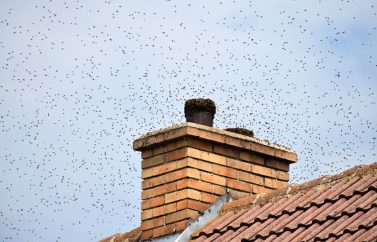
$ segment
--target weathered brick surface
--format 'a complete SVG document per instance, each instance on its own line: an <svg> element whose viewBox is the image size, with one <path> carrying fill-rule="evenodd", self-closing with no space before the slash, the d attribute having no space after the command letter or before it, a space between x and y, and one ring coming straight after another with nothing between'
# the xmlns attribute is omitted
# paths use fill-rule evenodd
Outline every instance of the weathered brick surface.
<svg viewBox="0 0 377 242"><path fill-rule="evenodd" d="M288 172L289 170L289 163L279 160L273 159L266 159L266 166L274 168Z"/></svg>
<svg viewBox="0 0 377 242"><path fill-rule="evenodd" d="M251 184L249 184L244 182L236 181L238 180L227 179L227 187L237 190L244 191L242 192L247 192L251 193L252 191Z"/></svg>
<svg viewBox="0 0 377 242"><path fill-rule="evenodd" d="M163 176L159 176L147 179L147 180L142 181L142 188L143 190L146 189L160 185L165 183L165 175L161 175Z"/></svg>
<svg viewBox="0 0 377 242"><path fill-rule="evenodd" d="M203 172L201 172L201 177L200 175L201 180L211 183L216 184L222 186L226 186L226 178L214 174Z"/></svg>
<svg viewBox="0 0 377 242"><path fill-rule="evenodd" d="M187 153L187 149L186 148L183 148L179 149L166 153L166 162L172 161L175 160L181 159L185 157L186 157Z"/></svg>
<svg viewBox="0 0 377 242"><path fill-rule="evenodd" d="M250 152L245 151L241 151L240 155L240 159L245 161L262 165L264 165L264 158L261 156L254 154L253 154Z"/></svg>
<svg viewBox="0 0 377 242"><path fill-rule="evenodd" d="M251 164L235 159L230 158L226 158L226 166L249 172L251 172Z"/></svg>
<svg viewBox="0 0 377 242"><path fill-rule="evenodd" d="M146 230L142 231L140 238L141 240L142 241L150 239L153 237L153 229L149 229L151 230Z"/></svg>
<svg viewBox="0 0 377 242"><path fill-rule="evenodd" d="M264 183L263 177L253 174L247 173L249 172L244 172L240 171L239 174L239 180L249 183L254 184L263 185Z"/></svg>
<svg viewBox="0 0 377 242"><path fill-rule="evenodd" d="M277 171L277 177L279 180L288 181L289 179L289 174L287 172Z"/></svg>
<svg viewBox="0 0 377 242"><path fill-rule="evenodd" d="M272 189L270 189L266 187L257 185L253 185L252 188L252 192L256 194L265 194L270 192L274 190Z"/></svg>
<svg viewBox="0 0 377 242"><path fill-rule="evenodd" d="M152 215L153 217L157 217L163 215L175 212L177 209L177 205L176 203L173 203L169 204L158 207L152 209Z"/></svg>
<svg viewBox="0 0 377 242"><path fill-rule="evenodd" d="M153 154L152 149L147 149L142 151L142 156L141 154L142 158L143 159L144 159L152 156Z"/></svg>
<svg viewBox="0 0 377 242"><path fill-rule="evenodd" d="M215 144L214 147L214 152L223 156L228 157L236 158L238 159L240 155L240 150L236 148L228 146L220 145Z"/></svg>
<svg viewBox="0 0 377 242"><path fill-rule="evenodd" d="M213 165L213 173L226 177L236 179L238 179L238 171L229 167L217 165Z"/></svg>
<svg viewBox="0 0 377 242"><path fill-rule="evenodd" d="M189 219L185 219L187 220L184 220L177 222L153 229L153 236L154 238L159 237L166 235L171 234L175 232L180 232L184 230L187 226L189 223Z"/></svg>
<svg viewBox="0 0 377 242"><path fill-rule="evenodd" d="M204 150L209 152L213 152L213 143L209 141L206 141L190 137L187 137L186 142L186 146L192 147L198 149Z"/></svg>
<svg viewBox="0 0 377 242"><path fill-rule="evenodd" d="M208 205L209 204L198 201L189 199L185 199L187 200L178 201L176 207L177 211L189 208L190 209L197 211L203 212L204 211L208 208Z"/></svg>
<svg viewBox="0 0 377 242"><path fill-rule="evenodd" d="M178 201L189 198L192 199L196 200L200 200L201 196L201 192L191 189L183 189L185 190L181 190L170 193L165 194L165 204L166 204Z"/></svg>
<svg viewBox="0 0 377 242"><path fill-rule="evenodd" d="M258 165L252 165L252 171L253 173L269 177L276 178L276 171L274 169Z"/></svg>
<svg viewBox="0 0 377 242"><path fill-rule="evenodd" d="M168 215L167 215L165 220L166 224L174 223L175 222L190 218L191 219L196 219L199 213L197 213L199 212L194 210L188 209L183 209L185 210L181 210Z"/></svg>
<svg viewBox="0 0 377 242"><path fill-rule="evenodd" d="M147 189L142 191L142 195L141 196L143 200L161 195L167 193L177 190L177 182L173 182L171 183L167 183L160 186L155 187L151 189Z"/></svg>
<svg viewBox="0 0 377 242"><path fill-rule="evenodd" d="M157 197L151 198L146 200L142 200L141 205L141 209L143 210L159 206L164 204L165 202L165 196L159 196Z"/></svg>
<svg viewBox="0 0 377 242"><path fill-rule="evenodd" d="M202 193L201 195L201 199L199 199L203 202L213 204L219 199L219 196L211 194L206 193Z"/></svg>
<svg viewBox="0 0 377 242"><path fill-rule="evenodd" d="M144 169L150 167L156 166L161 164L165 162L165 154L160 154L162 155L153 156L142 160L142 168Z"/></svg>
<svg viewBox="0 0 377 242"><path fill-rule="evenodd" d="M148 220L142 221L141 225L141 229L143 230L147 230L153 228L155 228L161 226L165 224L165 217L159 217L157 218L153 218Z"/></svg>
<svg viewBox="0 0 377 242"><path fill-rule="evenodd" d="M264 178L264 185L269 188L275 188L273 189L277 188L277 179Z"/></svg>

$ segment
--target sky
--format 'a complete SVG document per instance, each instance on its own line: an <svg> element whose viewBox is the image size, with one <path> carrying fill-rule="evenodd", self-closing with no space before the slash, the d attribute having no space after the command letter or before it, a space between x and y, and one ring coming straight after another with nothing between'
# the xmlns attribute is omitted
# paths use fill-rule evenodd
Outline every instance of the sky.
<svg viewBox="0 0 377 242"><path fill-rule="evenodd" d="M328 174L334 174L360 164L368 164L377 160L377 46L377 5L375 1L360 0L356 1L196 1L111 1L1 0L0 8L0 241L96 241L117 232L125 232L140 225L141 163L140 153L132 150L132 141L147 132L185 121L183 110L185 100L192 98L212 98L218 107L213 126L220 128L240 127L252 129L258 138L265 139L290 147L298 154L298 162L290 167L290 183L299 183Z"/></svg>

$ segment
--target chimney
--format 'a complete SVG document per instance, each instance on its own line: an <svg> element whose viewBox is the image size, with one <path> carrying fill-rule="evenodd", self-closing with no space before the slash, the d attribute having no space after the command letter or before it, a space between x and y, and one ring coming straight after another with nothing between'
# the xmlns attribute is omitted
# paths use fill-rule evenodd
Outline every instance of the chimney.
<svg viewBox="0 0 377 242"><path fill-rule="evenodd" d="M289 177L288 173L290 164L297 161L297 155L292 151L282 146L270 143L244 134L235 133L237 129L224 130L212 127L214 115L216 111L213 101L203 101L204 99L187 100L185 107L185 115L188 122L176 125L147 134L134 141L133 148L141 152L142 160L142 190L141 240L147 240L173 234L184 230L190 222L196 218L223 195L229 193L235 199L250 195L267 193L288 184Z"/></svg>

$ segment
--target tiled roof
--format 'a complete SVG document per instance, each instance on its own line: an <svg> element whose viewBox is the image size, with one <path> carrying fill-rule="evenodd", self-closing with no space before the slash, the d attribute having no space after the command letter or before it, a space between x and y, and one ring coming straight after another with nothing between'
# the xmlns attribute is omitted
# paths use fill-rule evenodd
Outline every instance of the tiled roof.
<svg viewBox="0 0 377 242"><path fill-rule="evenodd" d="M140 241L140 237L141 231L140 227L139 227L125 233L118 233L108 237L104 239L99 241L100 242L136 242Z"/></svg>
<svg viewBox="0 0 377 242"><path fill-rule="evenodd" d="M191 237L193 241L322 241L377 241L377 162L370 165L356 167L334 176L319 178L300 185L292 185L282 188L264 196L252 196L238 200L224 206L222 215L194 233Z"/></svg>

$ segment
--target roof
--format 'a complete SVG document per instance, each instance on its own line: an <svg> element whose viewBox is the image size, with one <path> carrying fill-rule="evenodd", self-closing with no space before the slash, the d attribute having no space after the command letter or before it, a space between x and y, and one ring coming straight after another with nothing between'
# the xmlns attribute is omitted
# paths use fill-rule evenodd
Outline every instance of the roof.
<svg viewBox="0 0 377 242"><path fill-rule="evenodd" d="M192 234L192 241L326 241L375 241L377 237L377 162L370 165L358 166L337 175L323 177L298 185L290 185L263 196L252 196L237 200L224 206L222 214L211 222Z"/></svg>
<svg viewBox="0 0 377 242"><path fill-rule="evenodd" d="M140 227L139 227L125 233L118 233L101 240L98 242L135 242L140 241L141 229Z"/></svg>

